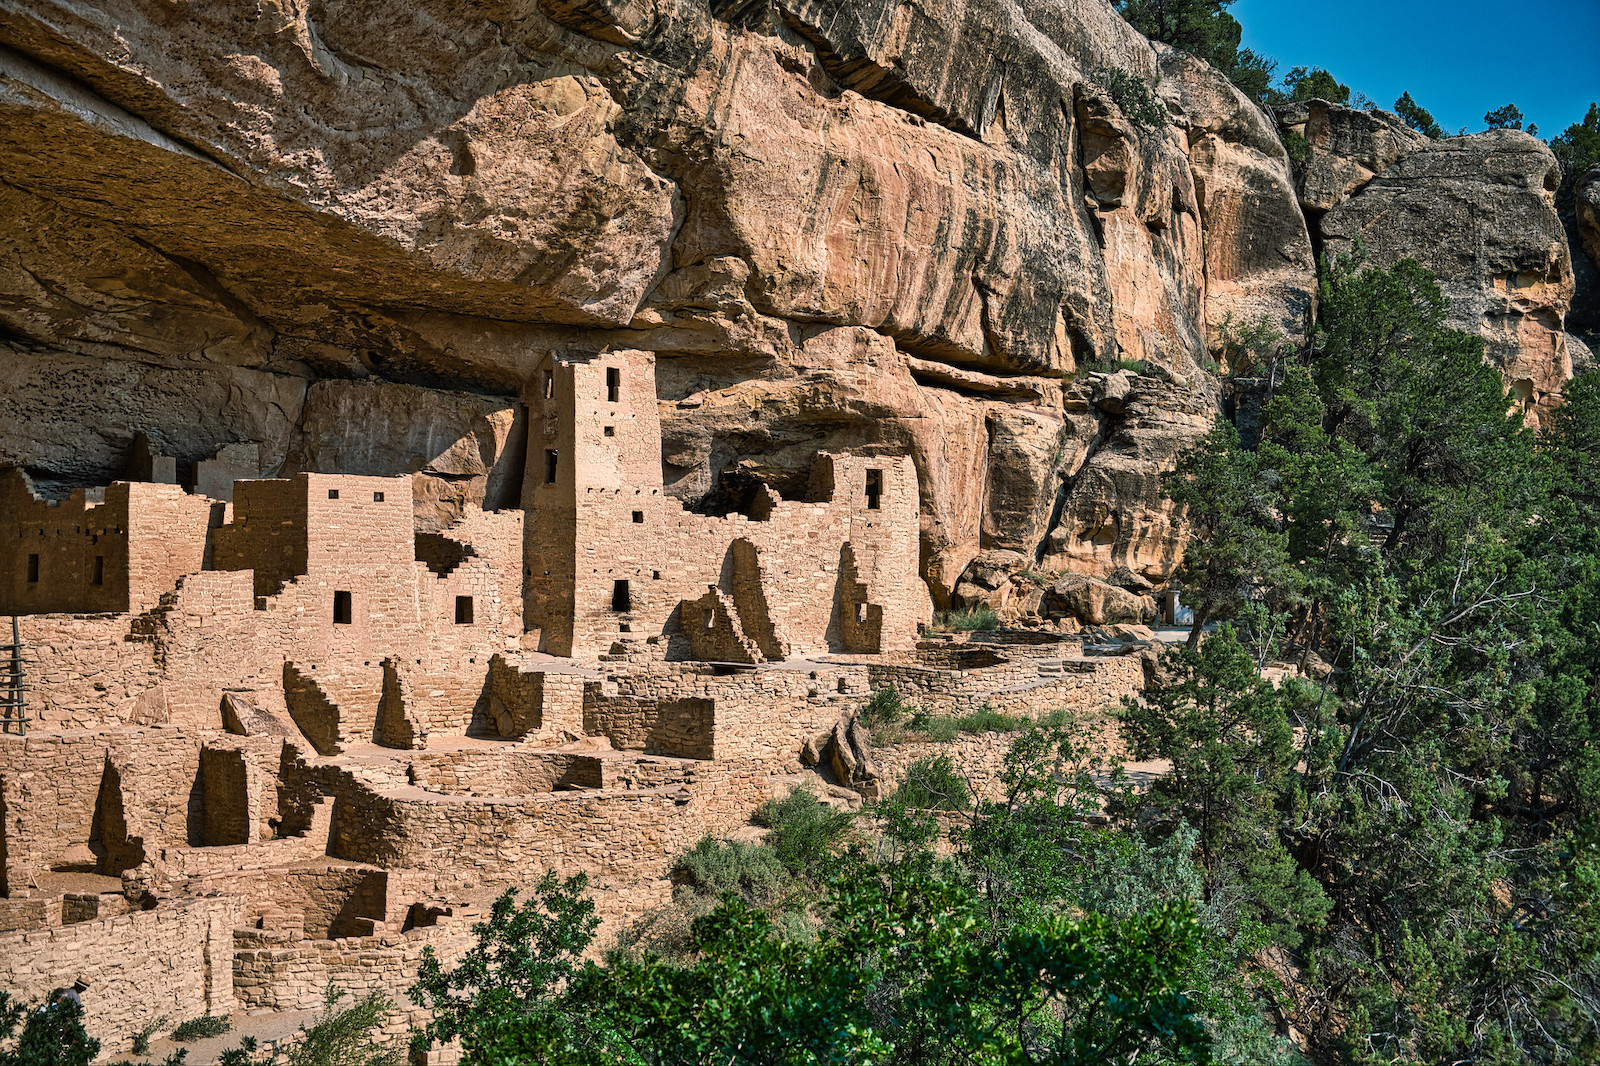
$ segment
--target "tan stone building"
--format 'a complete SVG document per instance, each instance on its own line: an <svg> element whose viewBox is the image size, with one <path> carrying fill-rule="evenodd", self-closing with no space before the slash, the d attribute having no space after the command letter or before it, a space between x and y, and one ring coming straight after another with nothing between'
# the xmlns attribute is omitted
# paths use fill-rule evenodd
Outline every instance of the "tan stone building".
<svg viewBox="0 0 1600 1066"><path fill-rule="evenodd" d="M540 632L539 648L554 654L586 656L602 652L623 635L674 637L670 658L751 662L833 651L871 653L910 649L929 614L929 599L918 575L918 483L910 458L817 454L805 499L785 501L763 486L744 513L694 514L664 492L653 352L613 351L590 357L550 357L535 375L530 407L529 469L523 500L526 517L526 626Z"/></svg>

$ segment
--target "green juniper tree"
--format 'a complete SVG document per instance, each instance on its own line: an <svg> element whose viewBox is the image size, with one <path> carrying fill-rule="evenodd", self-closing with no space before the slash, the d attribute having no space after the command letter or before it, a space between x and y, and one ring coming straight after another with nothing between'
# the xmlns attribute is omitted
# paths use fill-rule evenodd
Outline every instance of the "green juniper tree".
<svg viewBox="0 0 1600 1066"><path fill-rule="evenodd" d="M1394 110L1412 129L1432 139L1442 139L1444 132L1432 115L1412 98L1408 91L1395 101Z"/></svg>

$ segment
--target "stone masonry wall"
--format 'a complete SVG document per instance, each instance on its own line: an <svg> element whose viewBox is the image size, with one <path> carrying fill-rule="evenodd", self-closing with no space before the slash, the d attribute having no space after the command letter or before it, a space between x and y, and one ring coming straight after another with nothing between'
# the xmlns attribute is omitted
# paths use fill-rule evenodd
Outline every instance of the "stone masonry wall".
<svg viewBox="0 0 1600 1066"><path fill-rule="evenodd" d="M199 779L200 739L170 727L120 731L0 736L0 793L4 796L5 882L17 889L30 883L32 871L88 861L104 872L115 874L142 861L144 849L169 844L198 843L203 835L203 799Z"/></svg>
<svg viewBox="0 0 1600 1066"><path fill-rule="evenodd" d="M202 569L213 508L222 506L202 496L191 496L175 485L117 481L104 489L102 500L90 500L87 490L76 490L67 501L53 501L36 498L25 475L13 469L0 476L0 614L139 612L151 606L185 574Z"/></svg>
<svg viewBox="0 0 1600 1066"><path fill-rule="evenodd" d="M804 653L831 650L872 651L909 648L929 612L928 597L917 576L918 490L915 468L908 457L819 456L809 501L776 501L765 495L748 515L707 516L689 513L662 489L660 420L655 401L653 353L616 351L584 360L554 360L536 374L530 412L530 455L524 505L528 509L525 556L541 570L527 592L526 623L542 630L542 649L561 655L602 653L622 635L649 636L676 631L680 604L701 600L710 586L738 596L752 643ZM763 603L736 577L741 562L748 573L760 572Z"/></svg>
<svg viewBox="0 0 1600 1066"><path fill-rule="evenodd" d="M189 898L150 910L41 930L0 935L0 987L28 1001L39 1001L55 987L70 986L79 976L90 982L90 991L84 994L85 1025L91 1035L101 1040L105 1055L124 1055L137 1029L161 1013L176 1023L206 1014L227 1015L237 1009L233 988L233 929L239 922L240 902L230 897Z"/></svg>

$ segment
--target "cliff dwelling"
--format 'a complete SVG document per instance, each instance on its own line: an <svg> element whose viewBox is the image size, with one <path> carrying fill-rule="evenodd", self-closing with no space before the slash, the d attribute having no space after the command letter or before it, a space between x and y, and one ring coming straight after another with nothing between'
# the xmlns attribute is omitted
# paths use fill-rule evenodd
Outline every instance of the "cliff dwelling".
<svg viewBox="0 0 1600 1066"><path fill-rule="evenodd" d="M484 900L537 869L584 870L621 900L615 921L662 900L669 863L703 836L737 828L766 797L806 779L856 803L879 789L879 770L845 741L847 762L823 755L872 690L891 685L937 708L1096 706L1142 683L1136 660L1088 660L1065 636L965 655L925 642L930 598L919 577L919 476L909 455L817 451L793 498L761 485L742 509L701 514L665 492L654 360L648 351L547 357L526 396L529 455L518 507L468 507L446 526L420 518L412 477L317 473L235 479L218 498L169 482L124 480L49 500L15 467L0 478L0 614L15 619L26 712L0 735L1 940L47 930L51 964L118 990L118 1007L95 1011L91 1028L115 1046L152 1015L303 1010L360 960L401 1003L423 945L456 951ZM5 949L19 966L39 953L19 942ZM174 467L155 454L142 468L170 478Z"/></svg>

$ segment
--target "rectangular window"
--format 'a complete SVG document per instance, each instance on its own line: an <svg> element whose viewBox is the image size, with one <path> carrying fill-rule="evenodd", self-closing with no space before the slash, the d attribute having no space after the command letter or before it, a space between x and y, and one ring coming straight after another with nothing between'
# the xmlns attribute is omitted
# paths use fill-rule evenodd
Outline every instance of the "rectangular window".
<svg viewBox="0 0 1600 1066"><path fill-rule="evenodd" d="M474 611L473 596L456 596L455 601L455 624L474 624Z"/></svg>
<svg viewBox="0 0 1600 1066"><path fill-rule="evenodd" d="M866 473L866 486L867 508L873 510L880 509L880 502L883 490L883 471L878 469L869 469Z"/></svg>
<svg viewBox="0 0 1600 1066"><path fill-rule="evenodd" d="M620 370L616 368L607 368L606 373L607 402L618 402L620 395Z"/></svg>
<svg viewBox="0 0 1600 1066"><path fill-rule="evenodd" d="M332 500L339 499L339 489L328 489L328 499Z"/></svg>
<svg viewBox="0 0 1600 1066"><path fill-rule="evenodd" d="M542 397L547 400L553 397L553 370L545 370L542 374Z"/></svg>
<svg viewBox="0 0 1600 1066"><path fill-rule="evenodd" d="M644 520L644 513L641 511L632 511L632 520L634 524L643 524Z"/></svg>
<svg viewBox="0 0 1600 1066"><path fill-rule="evenodd" d="M373 493L373 498L374 502L385 502L385 493L381 491L377 491Z"/></svg>
<svg viewBox="0 0 1600 1066"><path fill-rule="evenodd" d="M335 591L333 602L333 624L344 625L352 624L352 593L348 591Z"/></svg>
<svg viewBox="0 0 1600 1066"><path fill-rule="evenodd" d="M612 426L605 426L603 430L603 435L606 437L615 437L615 428Z"/></svg>
<svg viewBox="0 0 1600 1066"><path fill-rule="evenodd" d="M27 581L30 583L37 583L40 578L40 556L37 554L29 554L27 558Z"/></svg>
<svg viewBox="0 0 1600 1066"><path fill-rule="evenodd" d="M629 583L627 580L615 580L611 605L612 612L625 613L631 611L631 599Z"/></svg>
<svg viewBox="0 0 1600 1066"><path fill-rule="evenodd" d="M545 484L554 484L556 480L558 467L558 452L554 450L545 450Z"/></svg>
<svg viewBox="0 0 1600 1066"><path fill-rule="evenodd" d="M104 584L104 556L95 556L93 562L91 584L99 586Z"/></svg>

